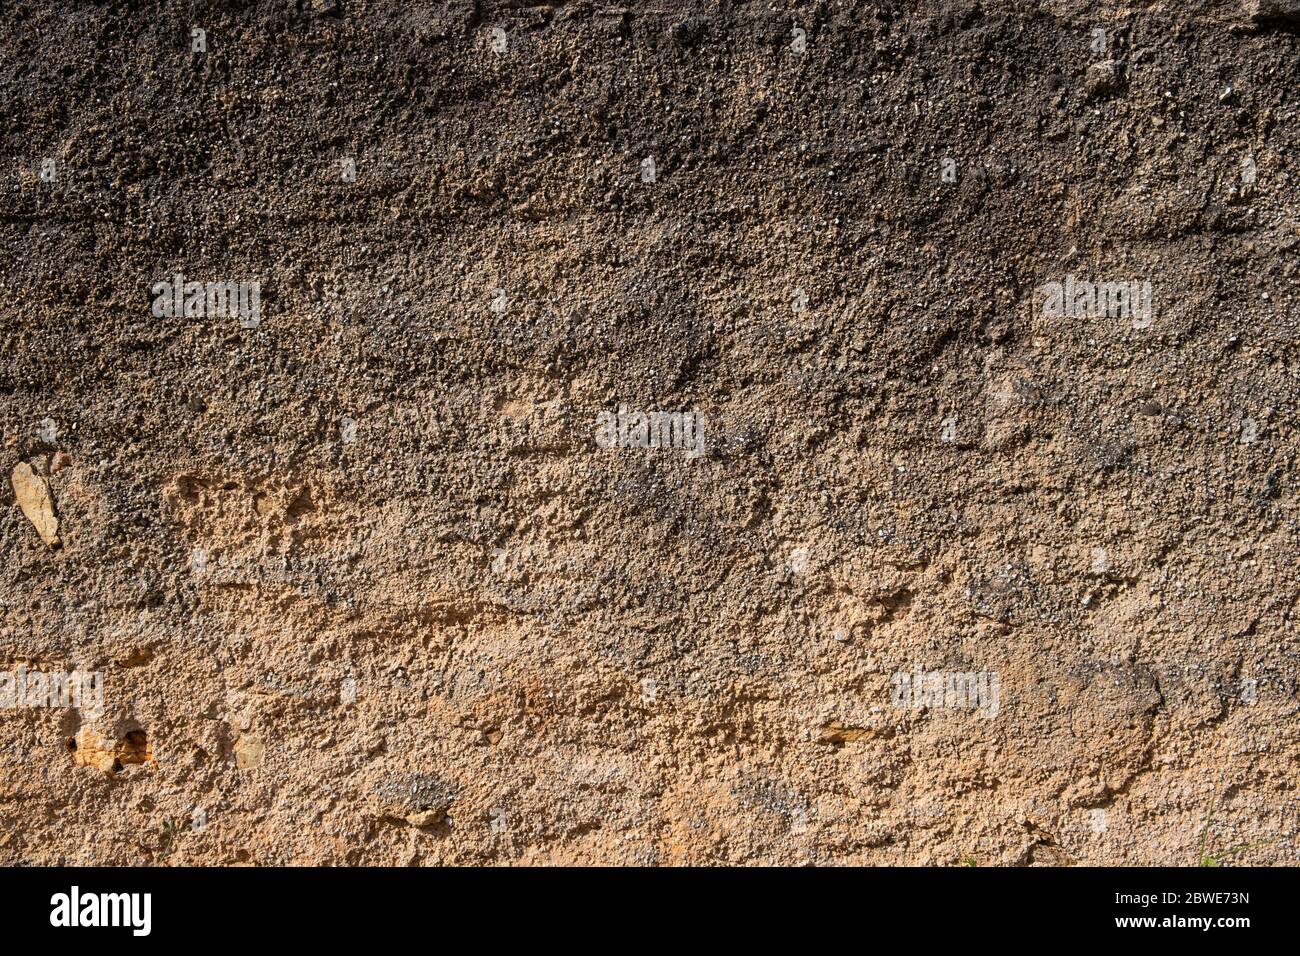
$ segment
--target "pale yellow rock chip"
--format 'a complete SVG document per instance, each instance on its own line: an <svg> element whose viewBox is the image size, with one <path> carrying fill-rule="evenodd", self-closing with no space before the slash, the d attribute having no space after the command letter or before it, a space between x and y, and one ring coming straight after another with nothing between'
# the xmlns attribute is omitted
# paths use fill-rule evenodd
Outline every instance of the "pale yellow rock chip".
<svg viewBox="0 0 1300 956"><path fill-rule="evenodd" d="M44 543L51 546L59 545L58 530L58 520L54 512L53 501L47 481L35 473L28 463L20 462L13 470L11 479L17 502L24 514L33 524Z"/></svg>
<svg viewBox="0 0 1300 956"><path fill-rule="evenodd" d="M425 810L405 815L404 819L410 824L418 828L422 828L431 826L440 821L445 815L443 811L439 810Z"/></svg>
<svg viewBox="0 0 1300 956"><path fill-rule="evenodd" d="M154 762L151 745L143 731L131 731L117 741L107 739L89 727L83 727L70 744L74 766L90 766L106 773L118 773L126 764L142 764L153 766Z"/></svg>
<svg viewBox="0 0 1300 956"><path fill-rule="evenodd" d="M234 750L237 767L241 769L248 769L260 766L263 760L265 746L263 742L255 738L240 737L234 744Z"/></svg>

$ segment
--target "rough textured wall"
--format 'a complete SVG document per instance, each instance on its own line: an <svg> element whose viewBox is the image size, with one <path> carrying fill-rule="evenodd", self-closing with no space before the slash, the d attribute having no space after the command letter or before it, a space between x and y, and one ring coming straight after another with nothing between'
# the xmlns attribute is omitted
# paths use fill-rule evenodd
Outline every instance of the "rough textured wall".
<svg viewBox="0 0 1300 956"><path fill-rule="evenodd" d="M29 0L0 10L0 466L0 862L276 864L1295 863L1299 841L1297 396L1300 391L1300 12L1293 0L1084 3L1071 0L835 3L226 2L140 4ZM78 706L38 688L76 670Z"/></svg>

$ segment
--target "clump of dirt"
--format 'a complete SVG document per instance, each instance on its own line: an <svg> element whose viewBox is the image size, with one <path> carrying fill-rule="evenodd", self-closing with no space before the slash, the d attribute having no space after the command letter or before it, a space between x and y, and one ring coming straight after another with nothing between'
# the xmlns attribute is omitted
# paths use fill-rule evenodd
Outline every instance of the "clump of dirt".
<svg viewBox="0 0 1300 956"><path fill-rule="evenodd" d="M46 0L10 4L0 45L0 251L0 470L0 660L102 673L106 727L136 728L139 738L83 730L81 713L0 674L0 862L131 864L1159 864L1295 862L1299 806L1297 420L1300 253L1300 16L1291 0L795 3L292 2L95 5Z"/></svg>

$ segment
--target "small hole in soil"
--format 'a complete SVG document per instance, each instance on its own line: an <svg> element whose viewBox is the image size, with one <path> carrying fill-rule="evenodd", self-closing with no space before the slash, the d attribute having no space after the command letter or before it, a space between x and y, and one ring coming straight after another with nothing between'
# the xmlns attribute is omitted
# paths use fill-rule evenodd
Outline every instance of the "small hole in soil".
<svg viewBox="0 0 1300 956"><path fill-rule="evenodd" d="M77 749L77 743L75 738L67 738L66 745L67 749L71 752L75 752Z"/></svg>

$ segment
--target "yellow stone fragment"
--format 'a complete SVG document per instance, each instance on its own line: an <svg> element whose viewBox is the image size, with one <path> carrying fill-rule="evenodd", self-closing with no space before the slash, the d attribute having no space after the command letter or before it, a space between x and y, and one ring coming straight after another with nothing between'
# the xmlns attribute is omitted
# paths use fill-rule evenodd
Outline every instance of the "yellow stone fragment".
<svg viewBox="0 0 1300 956"><path fill-rule="evenodd" d="M54 512L53 502L47 481L35 473L29 464L21 461L13 470L11 479L16 499L22 511L35 527L42 540L49 546L59 545L58 530L58 520Z"/></svg>

